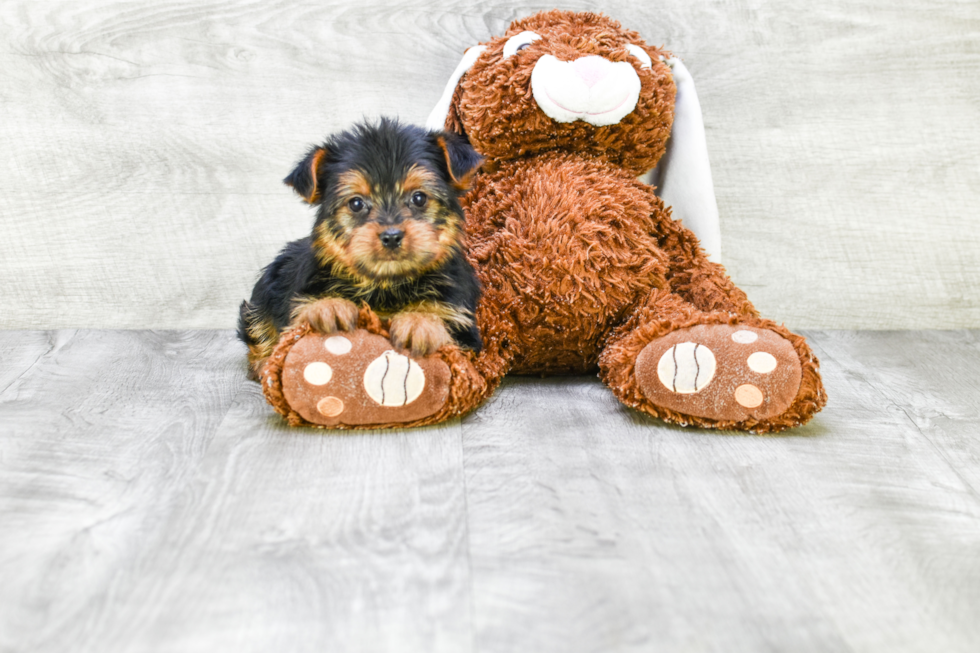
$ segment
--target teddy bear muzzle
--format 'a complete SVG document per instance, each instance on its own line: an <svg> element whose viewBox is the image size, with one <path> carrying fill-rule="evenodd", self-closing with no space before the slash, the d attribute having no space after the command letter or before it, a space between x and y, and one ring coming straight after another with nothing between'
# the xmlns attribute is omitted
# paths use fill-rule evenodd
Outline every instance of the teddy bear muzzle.
<svg viewBox="0 0 980 653"><path fill-rule="evenodd" d="M612 62L602 57L594 55L579 58L573 61L562 61L551 55L544 55L535 64L531 78L532 93L537 104L546 115L557 122L566 123L581 120L595 126L603 126L616 124L635 109L641 90L641 82L633 66L626 62Z"/></svg>

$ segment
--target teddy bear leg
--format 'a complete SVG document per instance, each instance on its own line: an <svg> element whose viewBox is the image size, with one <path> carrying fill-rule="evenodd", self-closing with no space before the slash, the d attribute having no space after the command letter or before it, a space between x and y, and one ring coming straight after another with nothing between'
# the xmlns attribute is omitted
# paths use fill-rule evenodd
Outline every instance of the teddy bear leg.
<svg viewBox="0 0 980 653"><path fill-rule="evenodd" d="M773 432L804 424L825 404L826 398L818 371L818 362L803 338L768 320L722 311L704 312L669 291L656 290L647 303L612 335L599 360L601 378L625 404L669 422L714 428Z"/></svg>
<svg viewBox="0 0 980 653"><path fill-rule="evenodd" d="M722 265L709 260L693 234L678 221L667 221L661 224L661 246L672 253L667 274L667 282L672 292L701 311L707 312L720 311L747 317L758 317L758 313L743 291L732 282Z"/></svg>
<svg viewBox="0 0 980 653"><path fill-rule="evenodd" d="M282 334L273 353L262 369L260 382L267 400L291 425L333 428L394 428L434 424L465 413L482 403L499 381L488 383L477 367L475 354L448 344L429 356L414 356L408 351L395 348L380 319L365 306L359 313L356 330L326 334L317 332L306 322Z"/></svg>

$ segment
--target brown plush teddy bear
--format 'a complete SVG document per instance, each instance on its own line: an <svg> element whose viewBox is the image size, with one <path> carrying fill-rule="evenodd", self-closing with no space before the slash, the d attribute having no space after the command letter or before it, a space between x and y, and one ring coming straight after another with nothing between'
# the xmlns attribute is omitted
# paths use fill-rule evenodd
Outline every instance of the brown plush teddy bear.
<svg viewBox="0 0 980 653"><path fill-rule="evenodd" d="M599 14L549 11L514 22L505 34L467 52L444 101L445 128L465 135L487 161L463 203L467 216L469 257L483 285L483 297L476 314L485 347L477 356L450 345L421 360L391 349L385 323L363 307L356 331L320 335L304 324L285 334L261 376L267 399L292 423L339 427L410 426L438 422L471 410L486 399L506 374L560 374L596 372L623 404L670 422L717 428L771 432L806 423L826 402L816 359L803 338L762 317L716 262L709 260L698 240L639 176L653 169L668 150L678 93L669 53L645 44L638 34ZM326 365L331 382L311 383L306 371Z"/></svg>

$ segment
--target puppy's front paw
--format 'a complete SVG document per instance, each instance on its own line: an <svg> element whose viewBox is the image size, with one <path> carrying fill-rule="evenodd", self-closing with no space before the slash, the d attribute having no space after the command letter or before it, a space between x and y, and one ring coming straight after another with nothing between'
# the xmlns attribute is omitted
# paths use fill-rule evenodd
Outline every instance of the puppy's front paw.
<svg viewBox="0 0 980 653"><path fill-rule="evenodd" d="M452 342L452 338L441 319L431 314L416 312L403 312L395 315L390 321L390 338L393 345L398 348L411 350L412 355L419 357L433 353L443 346Z"/></svg>
<svg viewBox="0 0 980 653"><path fill-rule="evenodd" d="M359 310L353 302L340 298L325 298L302 303L294 313L294 324L308 323L314 331L327 334L339 331L351 331L356 328Z"/></svg>

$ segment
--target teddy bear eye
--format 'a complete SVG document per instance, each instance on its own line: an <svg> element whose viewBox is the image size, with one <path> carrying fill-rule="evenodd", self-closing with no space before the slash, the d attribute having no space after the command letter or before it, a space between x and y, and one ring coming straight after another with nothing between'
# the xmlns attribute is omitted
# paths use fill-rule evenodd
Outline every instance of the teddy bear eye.
<svg viewBox="0 0 980 653"><path fill-rule="evenodd" d="M503 51L503 57L507 58L514 55L518 51L528 47L534 41L539 40L542 36L530 31L524 31L510 38L505 44Z"/></svg>
<svg viewBox="0 0 980 653"><path fill-rule="evenodd" d="M648 53L641 47L633 44L629 44L625 46L629 53L637 58L641 61L641 68L652 68L652 61Z"/></svg>

